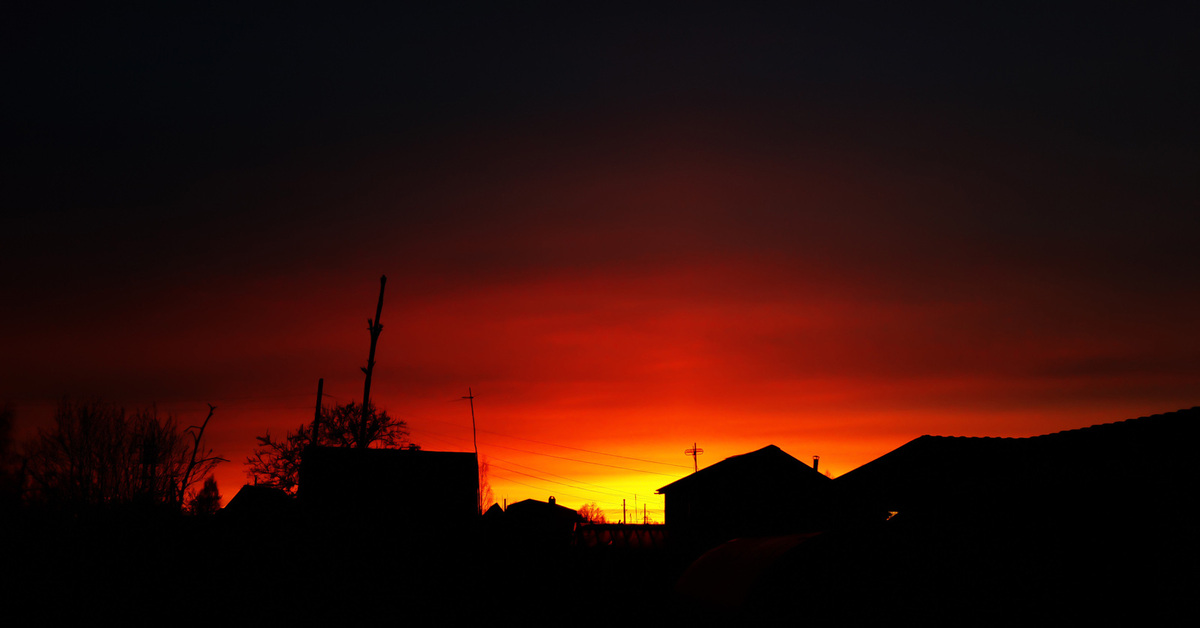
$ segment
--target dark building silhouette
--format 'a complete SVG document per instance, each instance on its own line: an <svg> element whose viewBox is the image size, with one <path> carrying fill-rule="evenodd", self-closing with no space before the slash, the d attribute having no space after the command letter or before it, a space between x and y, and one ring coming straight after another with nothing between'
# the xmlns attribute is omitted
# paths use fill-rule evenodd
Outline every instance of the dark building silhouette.
<svg viewBox="0 0 1200 628"><path fill-rule="evenodd" d="M697 619L775 622L793 619L800 608L806 621L866 624L908 617L935 624L1010 624L1036 617L1040 622L1166 624L1190 607L1191 580L1169 566L1193 565L1198 554L1193 516L1198 475L1193 452L1200 427L1200 407L1029 438L981 438L922 436L833 481L825 525L814 534L736 539L700 556L680 580L678 593L685 609L695 609ZM668 523L674 516L668 500Z"/></svg>
<svg viewBox="0 0 1200 628"><path fill-rule="evenodd" d="M661 488L657 492L665 496L665 520L672 543L684 548L704 549L734 538L786 534L810 530L822 526L828 507L826 503L831 480L803 462L771 445L756 451L731 457Z"/></svg>
<svg viewBox="0 0 1200 628"><path fill-rule="evenodd" d="M478 516L478 471L476 455L472 453L414 450L313 447L305 451L300 471L298 496L306 514L319 519L338 520L447 534L471 525Z"/></svg>
<svg viewBox="0 0 1200 628"><path fill-rule="evenodd" d="M514 538L527 542L565 547L569 546L576 526L584 521L583 517L575 510L556 504L552 496L548 502L528 499L510 504L504 512L504 524Z"/></svg>
<svg viewBox="0 0 1200 628"><path fill-rule="evenodd" d="M1200 419L1200 407L1175 412L1027 438L983 438L922 436L836 479L834 484L848 514L866 518L896 516L927 519L970 518L1034 524L1090 522L1090 526L1127 525L1143 525L1152 520L1160 524L1180 518L1183 504L1191 499L1197 477L1194 450Z"/></svg>

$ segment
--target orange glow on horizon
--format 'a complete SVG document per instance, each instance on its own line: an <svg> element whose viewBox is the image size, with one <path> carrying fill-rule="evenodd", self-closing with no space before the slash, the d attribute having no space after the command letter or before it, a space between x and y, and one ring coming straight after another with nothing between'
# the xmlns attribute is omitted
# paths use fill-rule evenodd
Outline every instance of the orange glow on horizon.
<svg viewBox="0 0 1200 628"><path fill-rule="evenodd" d="M4 374L30 427L48 418L61 394L102 397L131 407L155 404L185 421L211 403L218 407L208 434L212 449L230 460L216 475L226 502L246 479L242 463L259 434L285 432L311 420L316 380L324 377L327 404L360 400L368 341L363 322L373 314L380 271L389 275L372 394L376 404L409 424L414 442L430 450L470 451L469 413L460 396L474 388L482 455L495 464L491 482L496 501L554 497L573 508L595 500L613 520L622 498L661 509L655 490L688 472L691 461L681 452L695 442L705 449L702 466L773 444L806 463L820 454L822 469L837 477L920 435L1027 436L1195 406L1199 341L1193 329L1200 305L1191 286L1153 285L1112 271L1107 240L1020 252L992 235L993 215L964 216L960 205L980 191L970 178L930 178L918 163L798 141L795 150L775 150L751 128L708 144L689 132L686 116L669 129L580 130L571 149L506 136L448 138L415 173L370 181L336 210L348 216L365 207L376 220L351 239L316 218L287 224L280 239L305 243L278 264L247 272L233 255L206 272L165 282L152 268L122 279L128 292L156 296L132 305L102 291L103 280L81 286L50 309L69 313L86 303L87 321L61 321L22 309L12 326L26 331L14 346L23 362ZM322 196L330 179L299 177L266 202L272 207ZM603 467L617 458L575 451L563 446L660 462Z"/></svg>

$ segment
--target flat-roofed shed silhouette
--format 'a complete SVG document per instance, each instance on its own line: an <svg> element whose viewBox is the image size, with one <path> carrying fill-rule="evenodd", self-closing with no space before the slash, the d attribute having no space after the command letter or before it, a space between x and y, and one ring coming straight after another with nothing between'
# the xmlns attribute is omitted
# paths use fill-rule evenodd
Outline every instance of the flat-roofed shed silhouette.
<svg viewBox="0 0 1200 628"><path fill-rule="evenodd" d="M414 450L313 447L305 452L300 472L299 497L306 512L325 518L351 518L410 528L439 529L469 524L477 517L478 472L475 453Z"/></svg>

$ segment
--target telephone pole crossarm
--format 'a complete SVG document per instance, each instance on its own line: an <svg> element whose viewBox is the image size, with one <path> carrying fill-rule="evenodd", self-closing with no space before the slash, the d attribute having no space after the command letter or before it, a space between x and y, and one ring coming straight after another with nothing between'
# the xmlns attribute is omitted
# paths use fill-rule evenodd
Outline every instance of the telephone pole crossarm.
<svg viewBox="0 0 1200 628"><path fill-rule="evenodd" d="M698 472L698 463L697 456L705 452L703 449L697 447L696 443L694 443L692 448L685 450L685 454L693 457L694 465L694 472Z"/></svg>

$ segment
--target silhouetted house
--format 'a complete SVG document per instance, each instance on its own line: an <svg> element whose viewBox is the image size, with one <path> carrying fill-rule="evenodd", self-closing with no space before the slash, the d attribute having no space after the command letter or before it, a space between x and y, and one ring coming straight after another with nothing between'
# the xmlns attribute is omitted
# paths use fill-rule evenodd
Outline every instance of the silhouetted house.
<svg viewBox="0 0 1200 628"><path fill-rule="evenodd" d="M1147 517L1170 517L1179 512L1182 498L1194 491L1197 470L1192 453L1200 425L1200 407L1181 411L1028 438L981 438L922 436L881 457L842 476L834 482L846 513L869 519L896 513L903 517L977 519L1030 522L1089 519L1130 522Z"/></svg>
<svg viewBox="0 0 1200 628"><path fill-rule="evenodd" d="M1035 616L1045 621L1155 624L1167 622L1191 600L1191 580L1163 567L1165 563L1192 564L1198 556L1192 516L1200 470L1193 453L1200 430L1200 407L1176 412L1026 438L978 438L922 436L831 482L834 509L843 517L818 534L746 539L730 542L700 556L679 581L680 598L704 620L758 624L793 623L799 612L808 621L864 625L892 621L900 615L920 616L926 624L1017 623ZM673 524L672 502L668 492L668 524Z"/></svg>
<svg viewBox="0 0 1200 628"><path fill-rule="evenodd" d="M1160 623L1148 618L1158 610L1146 600L1189 600L1189 585L1161 566L1166 559L1190 563L1197 558L1193 519L1198 469L1193 451L1200 431L1200 407L1180 411L1027 438L975 438L923 436L833 481L847 521L861 524L842 528L845 542L838 546L837 564L853 568L852 573L904 572L906 578L857 588L884 607L907 602L927 609L954 599L958 609L1005 608L1015 620L1035 614L1072 620L1137 619L1137 623ZM872 550L847 559L848 551L870 543ZM1063 597L1063 583L1071 583L1070 604Z"/></svg>
<svg viewBox="0 0 1200 628"><path fill-rule="evenodd" d="M504 513L503 508L497 503L493 503L483 514L484 518L488 520L497 520L503 517Z"/></svg>
<svg viewBox="0 0 1200 628"><path fill-rule="evenodd" d="M731 457L661 488L657 492L665 496L665 521L673 544L678 543L686 547L701 549L735 538L796 533L820 528L824 523L826 493L831 480L803 462L771 445L756 451Z"/></svg>
<svg viewBox="0 0 1200 628"><path fill-rule="evenodd" d="M564 547L570 544L576 526L585 520L577 511L556 504L552 496L547 502L529 499L510 504L504 512L504 525L514 539L528 543L547 544Z"/></svg>
<svg viewBox="0 0 1200 628"><path fill-rule="evenodd" d="M397 531L415 530L450 533L473 523L477 515L479 486L477 460L474 453L409 450L314 447L305 452L300 472L299 497L306 513L317 518L332 520L350 520L387 526Z"/></svg>
<svg viewBox="0 0 1200 628"><path fill-rule="evenodd" d="M1021 439L944 437L926 435L913 440L881 457L839 477L834 483L839 499L839 508L846 516L846 523L880 520L901 513L906 517L942 516L951 513L958 517L1005 509L1016 487L1027 485L1026 473L1035 465Z"/></svg>

